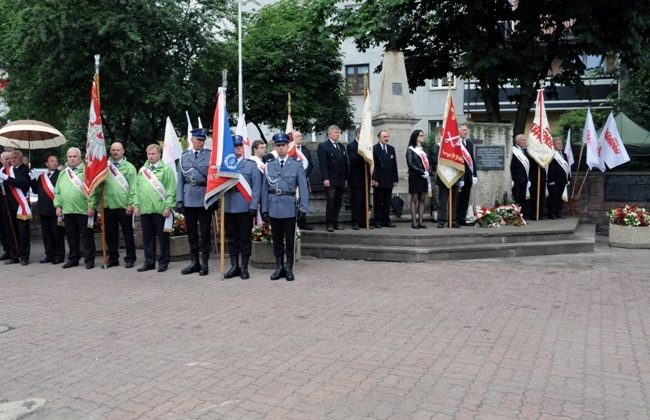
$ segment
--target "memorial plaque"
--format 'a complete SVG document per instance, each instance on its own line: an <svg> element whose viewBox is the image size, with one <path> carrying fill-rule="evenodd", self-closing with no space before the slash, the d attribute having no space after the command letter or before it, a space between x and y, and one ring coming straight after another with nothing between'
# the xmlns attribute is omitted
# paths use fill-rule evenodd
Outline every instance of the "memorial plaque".
<svg viewBox="0 0 650 420"><path fill-rule="evenodd" d="M505 146L479 146L475 148L476 169L485 171L492 170L505 170Z"/></svg>
<svg viewBox="0 0 650 420"><path fill-rule="evenodd" d="M650 201L650 175L617 175L614 174L605 176L604 195L605 202L645 202Z"/></svg>

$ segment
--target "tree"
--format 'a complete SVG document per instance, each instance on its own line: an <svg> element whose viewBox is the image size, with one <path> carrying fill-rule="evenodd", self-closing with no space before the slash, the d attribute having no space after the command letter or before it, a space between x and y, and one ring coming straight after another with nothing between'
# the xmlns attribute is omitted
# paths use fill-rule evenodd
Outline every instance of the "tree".
<svg viewBox="0 0 650 420"><path fill-rule="evenodd" d="M185 110L199 116L208 109L214 110L214 96L221 80L221 69L213 63L219 59L216 37L220 32L219 24L232 15L233 1L218 2L203 0L113 0L97 2L88 0L0 0L5 19L0 28L0 66L9 74L4 96L10 110L8 116L13 119L31 118L45 121L61 129L74 141L85 142L91 83L94 72L94 54L101 54L101 103L106 141L122 141L127 146L127 155L140 157L146 144L160 140L167 115L175 121L185 121Z"/></svg>
<svg viewBox="0 0 650 420"><path fill-rule="evenodd" d="M243 33L243 60L244 110L247 121L257 125L264 124L284 130L286 122L288 93L291 93L292 117L295 128L310 131L314 125L319 132L333 123L346 128L352 123L352 108L344 87L344 80L341 74L342 60L338 42L323 32L324 21L315 22L309 5L298 0L281 0L273 4L262 7L246 26ZM230 72L233 76L231 83L235 83L237 72Z"/></svg>
<svg viewBox="0 0 650 420"><path fill-rule="evenodd" d="M363 51L372 46L385 46L403 51L411 90L423 85L426 80L444 77L448 71L467 79L478 79L477 88L491 122L502 122L498 98L506 83L520 87L519 92L508 98L517 104L514 133L524 132L526 120L542 78L551 83L546 94L553 96L557 85L573 86L580 95L587 95L588 91L581 77L586 70L582 60L583 54L603 54L613 51L618 52L623 62L632 62L644 40L641 34L648 26L648 10L646 0L632 0L623 4L604 0L592 0L519 2L506 0L447 0L432 2L417 0L368 0L358 7L339 8L336 0L319 0L314 7L318 18L332 17L331 32L354 38L358 48ZM548 77L555 60L561 60L561 70Z"/></svg>
<svg viewBox="0 0 650 420"><path fill-rule="evenodd" d="M620 69L621 89L613 96L615 112L623 112L634 121L645 128L650 130L650 46L646 43L644 47L644 51L641 60L644 64L640 66L638 70L632 70L624 66Z"/></svg>

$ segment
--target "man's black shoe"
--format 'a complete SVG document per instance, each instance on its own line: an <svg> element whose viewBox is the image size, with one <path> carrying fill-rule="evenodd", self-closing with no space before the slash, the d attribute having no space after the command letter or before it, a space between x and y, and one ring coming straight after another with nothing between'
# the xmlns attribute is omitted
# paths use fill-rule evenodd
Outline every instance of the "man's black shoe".
<svg viewBox="0 0 650 420"><path fill-rule="evenodd" d="M39 261L39 263L43 264L46 263L50 263L54 262L54 259L52 258L44 258Z"/></svg>
<svg viewBox="0 0 650 420"><path fill-rule="evenodd" d="M20 262L21 266L27 266L29 263L29 261L27 260L21 260Z"/></svg>
<svg viewBox="0 0 650 420"><path fill-rule="evenodd" d="M383 227L395 228L396 226L395 224L390 223L381 225Z"/></svg>
<svg viewBox="0 0 650 420"><path fill-rule="evenodd" d="M359 230L359 228L360 228L358 223L354 223L353 226L353 230Z"/></svg>
<svg viewBox="0 0 650 420"><path fill-rule="evenodd" d="M456 223L455 222L452 224L452 228L460 228L460 226Z"/></svg>
<svg viewBox="0 0 650 420"><path fill-rule="evenodd" d="M443 228L445 227L445 223L443 222L439 222L437 226L437 228Z"/></svg>
<svg viewBox="0 0 650 420"><path fill-rule="evenodd" d="M555 216L557 217L555 218L560 219L565 219L565 217L560 214L559 214Z"/></svg>
<svg viewBox="0 0 650 420"><path fill-rule="evenodd" d="M56 259L51 263L55 265L57 264L60 264L64 262L64 259Z"/></svg>
<svg viewBox="0 0 650 420"><path fill-rule="evenodd" d="M380 224L376 223L374 226L375 228L379 229L383 226Z"/></svg>
<svg viewBox="0 0 650 420"><path fill-rule="evenodd" d="M307 224L301 226L299 224L298 228L299 226L299 229L310 231L313 230L313 227Z"/></svg>
<svg viewBox="0 0 650 420"><path fill-rule="evenodd" d="M133 262L125 262L125 266L123 266L127 269L133 268L134 264Z"/></svg>
<svg viewBox="0 0 650 420"><path fill-rule="evenodd" d="M2 261L9 260L11 257L9 253L7 252L6 252L1 256L0 257L0 261Z"/></svg>
<svg viewBox="0 0 650 420"><path fill-rule="evenodd" d="M158 272L165 272L167 269L167 267L159 267L158 270Z"/></svg>
<svg viewBox="0 0 650 420"><path fill-rule="evenodd" d="M4 262L6 263L3 264L7 265L19 263L21 261L18 259L10 259Z"/></svg>
<svg viewBox="0 0 650 420"><path fill-rule="evenodd" d="M67 268L79 266L79 262L77 260L76 262L68 260L62 267L62 268L67 269Z"/></svg>
<svg viewBox="0 0 650 420"><path fill-rule="evenodd" d="M556 220L556 217L551 215L552 216L548 216L548 219L552 220Z"/></svg>
<svg viewBox="0 0 650 420"><path fill-rule="evenodd" d="M117 261L108 261L106 265L105 264L105 268L110 268L115 266L119 266L119 262Z"/></svg>
<svg viewBox="0 0 650 420"><path fill-rule="evenodd" d="M86 269L93 269L95 265L94 262L90 262L85 264Z"/></svg>
<svg viewBox="0 0 650 420"><path fill-rule="evenodd" d="M154 268L154 266L148 265L146 264L136 270L139 272L143 272L147 271L155 269Z"/></svg>

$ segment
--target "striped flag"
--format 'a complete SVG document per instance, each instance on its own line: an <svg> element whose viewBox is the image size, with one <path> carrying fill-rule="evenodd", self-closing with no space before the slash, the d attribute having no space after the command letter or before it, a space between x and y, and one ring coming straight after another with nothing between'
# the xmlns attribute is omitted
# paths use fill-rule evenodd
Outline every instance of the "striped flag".
<svg viewBox="0 0 650 420"><path fill-rule="evenodd" d="M206 209L218 199L229 189L236 185L239 181L239 174L232 137L228 120L228 116L225 104L225 88L220 88L217 94L217 103L214 116L213 125L213 147L211 153L210 161L204 205Z"/></svg>
<svg viewBox="0 0 650 420"><path fill-rule="evenodd" d="M290 140L288 144L288 152L287 150L288 155L292 157L301 161L302 165L305 170L308 168L309 163L304 155L296 146L293 136L294 129L291 114L288 114L288 117L285 132L289 137Z"/></svg>
<svg viewBox="0 0 650 420"><path fill-rule="evenodd" d="M437 169L436 171L442 182L449 188L457 182L464 174L465 165L459 141L459 135L458 124L455 113L455 110L451 96L451 91L449 91L447 101L442 138L440 144Z"/></svg>
<svg viewBox="0 0 650 420"><path fill-rule="evenodd" d="M89 197L94 190L103 180L108 174L108 161L105 140L103 134L103 128L101 118L98 85L98 74L96 74L92 84L88 131L87 132L86 154L84 188L85 192Z"/></svg>

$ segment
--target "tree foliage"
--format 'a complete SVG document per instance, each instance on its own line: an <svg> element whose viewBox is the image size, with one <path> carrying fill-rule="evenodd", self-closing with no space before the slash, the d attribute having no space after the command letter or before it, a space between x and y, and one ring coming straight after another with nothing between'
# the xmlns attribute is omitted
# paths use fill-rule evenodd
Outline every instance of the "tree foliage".
<svg viewBox="0 0 650 420"><path fill-rule="evenodd" d="M292 118L296 129L311 131L314 125L319 132L333 123L346 128L351 124L352 108L344 87L344 80L341 74L342 60L338 42L323 32L324 21L315 21L309 5L298 0L280 0L276 3L264 6L248 22L243 32L243 57L244 111L248 122L284 129L286 124L288 93L291 93L291 104ZM233 73L233 83L237 73Z"/></svg>
<svg viewBox="0 0 650 420"><path fill-rule="evenodd" d="M621 90L614 95L615 112L623 112L634 121L646 129L650 130L650 47L647 42L644 47L644 52L639 61L643 64L636 70L623 66L620 70Z"/></svg>
<svg viewBox="0 0 650 420"><path fill-rule="evenodd" d="M73 144L85 143L91 84L94 71L94 54L101 54L100 83L101 103L106 141L122 141L127 146L127 155L143 156L140 152L146 144L162 139L165 117L170 116L178 125L185 121L185 111L189 110L193 117L211 115L214 109L214 96L221 81L219 63L224 58L216 46L220 29L217 25L232 14L233 1L185 0L109 0L100 2L87 0L0 0L0 6L5 18L0 24L0 67L8 72L8 83L4 96L10 111L8 117L12 119L30 118L46 121L65 132Z"/></svg>
<svg viewBox="0 0 650 420"><path fill-rule="evenodd" d="M411 90L424 85L426 80L444 77L448 71L467 79L477 79L480 98L484 101L489 120L493 122L502 122L498 96L506 84L518 86L520 91L509 98L518 105L514 133L523 132L527 116L534 101L541 78L551 83L546 92L552 97L558 84L573 87L580 95L587 95L588 91L581 77L586 70L582 58L584 54L604 54L612 51L618 52L622 60L634 66L640 45L644 42L643 32L649 26L647 0L636 0L620 3L603 0L575 0L570 2L554 0L515 2L516 9L509 0L445 0L436 2L416 0L356 0L359 6L340 8L337 0L318 0L315 6L319 18L332 17L331 31L343 37L353 37L359 49L363 51L372 46L394 47L404 52ZM561 71L548 78L554 59L562 60Z"/></svg>

